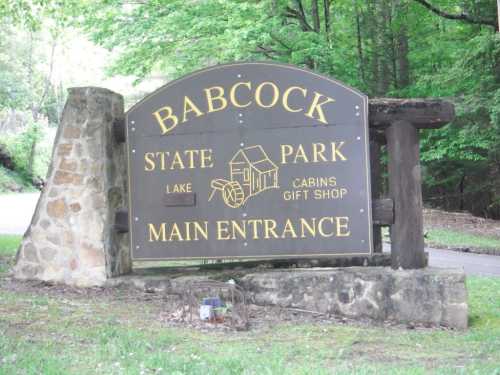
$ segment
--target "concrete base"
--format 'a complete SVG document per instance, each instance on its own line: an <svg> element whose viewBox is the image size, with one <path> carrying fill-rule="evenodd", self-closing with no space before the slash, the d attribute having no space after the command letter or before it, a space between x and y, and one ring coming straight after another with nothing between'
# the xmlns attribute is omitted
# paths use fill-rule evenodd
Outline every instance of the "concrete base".
<svg viewBox="0 0 500 375"><path fill-rule="evenodd" d="M233 279L243 288L249 300L258 305L270 305L297 308L356 319L368 319L381 322L408 323L429 326L442 326L458 329L466 329L468 324L468 309L464 270L428 268L417 270L393 270L387 267L349 267L347 268L322 268L275 270L201 271L195 270L188 274L173 270L169 273L160 275L148 274L136 274L107 280L106 285L111 286L127 285L150 291L155 291L178 295L185 293L187 286L194 282L210 280L223 281Z"/></svg>

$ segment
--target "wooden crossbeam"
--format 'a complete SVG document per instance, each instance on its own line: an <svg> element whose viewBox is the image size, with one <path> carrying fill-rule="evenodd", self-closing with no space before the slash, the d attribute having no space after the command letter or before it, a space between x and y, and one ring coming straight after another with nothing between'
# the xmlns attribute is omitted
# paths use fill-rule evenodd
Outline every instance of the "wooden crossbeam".
<svg viewBox="0 0 500 375"><path fill-rule="evenodd" d="M425 129L440 128L453 120L455 116L454 105L449 101L437 99L398 99L376 98L369 101L369 124L371 128L385 128L399 121L404 121L410 123L415 127L419 129Z"/></svg>

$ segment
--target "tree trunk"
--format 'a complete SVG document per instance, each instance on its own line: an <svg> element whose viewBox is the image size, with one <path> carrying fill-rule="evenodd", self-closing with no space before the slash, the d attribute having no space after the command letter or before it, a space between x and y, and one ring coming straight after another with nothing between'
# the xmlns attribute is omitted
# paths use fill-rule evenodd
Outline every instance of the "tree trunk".
<svg viewBox="0 0 500 375"><path fill-rule="evenodd" d="M368 32L371 47L370 56L370 67L371 73L370 90L372 95L378 95L379 67L379 55L377 39L377 34L379 30L378 17L376 17L376 0L369 0L367 8L367 14L366 19L369 21L366 27Z"/></svg>
<svg viewBox="0 0 500 375"><path fill-rule="evenodd" d="M311 3L311 10L313 21L313 28L316 33L319 33L320 31L320 21L318 5L318 0L312 0Z"/></svg>
<svg viewBox="0 0 500 375"><path fill-rule="evenodd" d="M324 9L324 17L325 31L326 39L329 43L330 37L330 0L325 0L323 1Z"/></svg>
<svg viewBox="0 0 500 375"><path fill-rule="evenodd" d="M28 163L28 171L30 179L33 180L34 176L34 166L36 151L37 143L37 139L36 136L33 140L31 147L30 152Z"/></svg>
<svg viewBox="0 0 500 375"><path fill-rule="evenodd" d="M357 40L358 60L358 68L360 77L363 83L366 83L366 79L364 67L365 63L362 40L361 29L360 11L357 2L357 0L353 0L355 9L356 19Z"/></svg>
<svg viewBox="0 0 500 375"><path fill-rule="evenodd" d="M387 0L379 0L377 3L377 12L376 16L379 20L378 25L379 25L376 36L376 40L377 50L375 51L379 56L379 62L378 66L379 70L376 95L381 96L386 94L390 85L390 73L389 62L386 53L391 50L387 37L390 20L390 10L387 3Z"/></svg>
<svg viewBox="0 0 500 375"><path fill-rule="evenodd" d="M464 211L465 207L464 191L465 187L465 173L463 173L460 180L459 187L460 198L459 209L460 211Z"/></svg>
<svg viewBox="0 0 500 375"><path fill-rule="evenodd" d="M394 0L390 0L391 2L391 6L388 12L388 18L389 22L388 23L389 27L386 30L385 37L387 42L390 46L390 54L388 58L390 64L392 81L397 89L398 87L398 69L397 65L398 61L398 53L397 49L398 47L397 40L395 32L395 26L393 20L394 15L393 14L393 6Z"/></svg>
<svg viewBox="0 0 500 375"><path fill-rule="evenodd" d="M407 24L408 5L406 1L398 0L397 6L396 6L398 17L400 17L399 27L397 31L397 59L398 75L397 84L398 88L404 88L410 85L410 76L409 49L408 32L406 24Z"/></svg>

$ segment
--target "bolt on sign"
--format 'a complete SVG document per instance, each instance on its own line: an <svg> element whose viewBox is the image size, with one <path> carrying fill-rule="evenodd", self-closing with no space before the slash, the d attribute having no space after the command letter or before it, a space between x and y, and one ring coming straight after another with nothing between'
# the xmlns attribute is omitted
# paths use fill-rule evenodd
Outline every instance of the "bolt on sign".
<svg viewBox="0 0 500 375"><path fill-rule="evenodd" d="M216 258L366 255L372 253L367 111L368 101L366 96L333 79L292 66L272 63L234 63L201 70L170 83L148 96L127 112L127 136L129 163L130 219L132 253L135 260L151 260L193 258Z"/></svg>

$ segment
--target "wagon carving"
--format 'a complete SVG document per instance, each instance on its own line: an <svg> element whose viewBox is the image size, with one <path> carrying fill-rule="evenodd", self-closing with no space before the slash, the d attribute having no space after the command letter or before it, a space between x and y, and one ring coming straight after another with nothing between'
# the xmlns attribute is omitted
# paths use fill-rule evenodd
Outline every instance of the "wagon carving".
<svg viewBox="0 0 500 375"><path fill-rule="evenodd" d="M279 188L278 183L278 167L268 156L260 144L240 149L229 162L230 176L229 180L218 178L211 181L210 186L212 190L208 201L211 201L217 191L221 192L224 203L231 208L237 208L242 206L249 198L257 195L269 189L274 189Z"/></svg>

